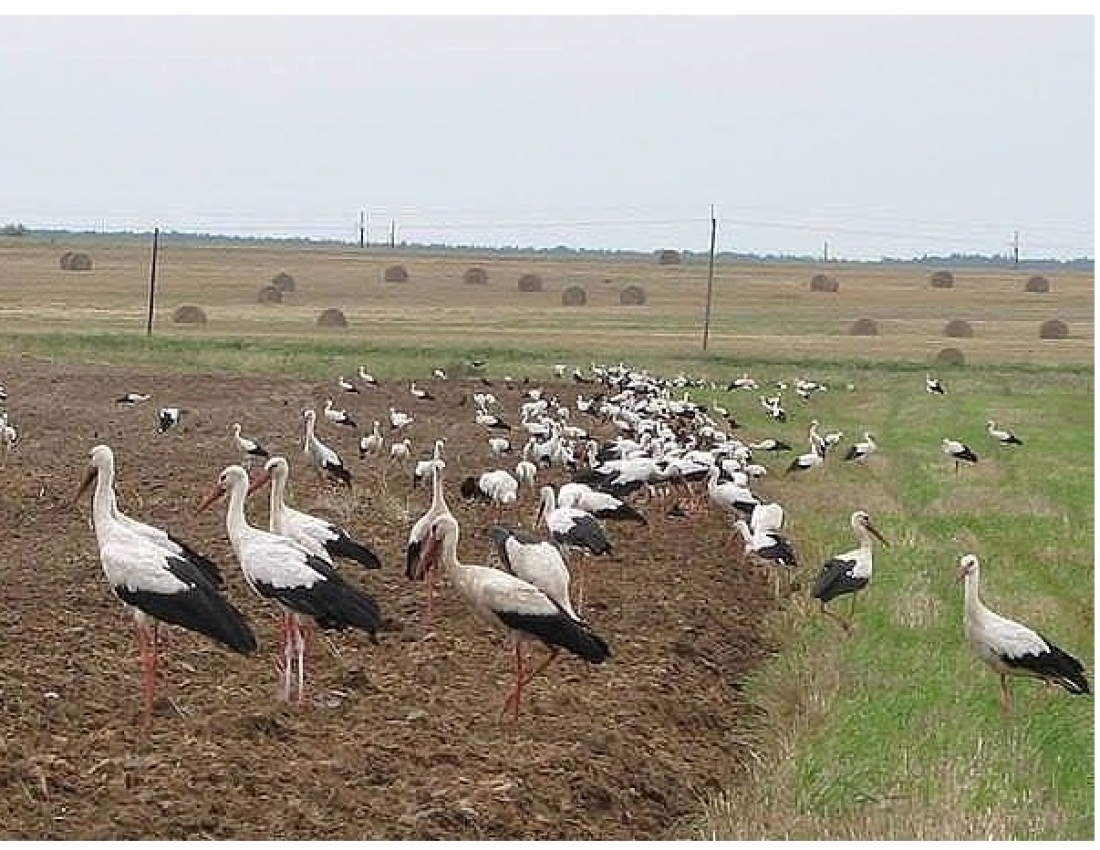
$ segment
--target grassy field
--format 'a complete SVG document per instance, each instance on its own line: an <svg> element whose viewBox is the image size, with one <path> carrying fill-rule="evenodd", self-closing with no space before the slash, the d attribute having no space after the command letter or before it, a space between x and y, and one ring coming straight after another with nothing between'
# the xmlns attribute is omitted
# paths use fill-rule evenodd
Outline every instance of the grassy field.
<svg viewBox="0 0 1100 850"><path fill-rule="evenodd" d="M214 246L167 242L162 252L155 337L143 338L149 245L136 240L0 238L0 351L71 360L162 364L165 369L295 374L329 379L363 364L383 377L420 377L437 364L459 369L472 358L488 358L490 374L550 378L550 364L627 361L665 374L686 371L724 383L747 369L761 382L811 377L831 385L787 426L766 427L753 394L702 392L733 410L752 436L784 436L801 451L809 415L855 439L869 429L881 450L865 468L834 462L802 479L770 477L757 488L785 505L807 582L825 557L854 546L847 520L856 508L867 509L893 545L877 552L874 582L858 602L856 631L848 638L798 594L769 621L786 649L745 685L763 711L756 737L757 779L708 802L698 822L682 825L683 836L730 838L1092 838L1094 829L1094 703L1018 681L1016 714L1005 719L997 706L997 678L970 655L962 639L962 590L953 578L960 555L973 551L983 558L983 597L991 608L1035 626L1094 670L1094 386L1094 282L1090 273L1049 274L1051 293L1024 293L1027 272L955 270L955 289L931 289L928 268L828 264L840 292L810 293L810 266L718 265L709 351L700 353L706 265L662 267L654 261L438 256L273 244ZM923 372L946 345L963 350L968 366L937 370L949 388L943 398L924 393ZM956 477L938 445L948 435L973 445L982 460ZM283 269L298 281L282 306L259 306L256 291ZM990 417L1014 429L1026 445L1001 451L984 433ZM170 311L185 302L203 306L210 320L203 328L173 325ZM61 272L57 260L64 250L87 250L96 262L92 273ZM1068 340L1039 340L1037 325L1053 317L1070 325ZM328 306L345 311L348 329L318 329L315 317ZM629 283L646 288L646 306L620 307L617 293ZM527 271L543 275L546 292L519 294L515 281ZM877 320L881 336L852 337L847 328L860 316ZM575 284L586 287L586 307L562 307L561 290ZM942 330L950 319L967 319L976 335L948 340ZM489 271L488 285L463 285L461 273L476 264ZM410 271L408 283L385 283L382 272L398 261Z"/></svg>

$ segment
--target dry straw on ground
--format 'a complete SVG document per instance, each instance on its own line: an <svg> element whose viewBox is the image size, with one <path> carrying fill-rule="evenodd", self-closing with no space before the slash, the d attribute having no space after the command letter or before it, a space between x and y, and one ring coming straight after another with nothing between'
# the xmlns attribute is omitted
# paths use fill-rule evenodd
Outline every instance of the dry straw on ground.
<svg viewBox="0 0 1100 850"><path fill-rule="evenodd" d="M85 271L92 270L93 266L92 260L90 256L83 252L76 252L68 251L63 254L60 259L60 269L70 271Z"/></svg>
<svg viewBox="0 0 1100 850"><path fill-rule="evenodd" d="M930 283L933 288L953 288L955 284L954 275L949 271L937 271L931 275Z"/></svg>
<svg viewBox="0 0 1100 850"><path fill-rule="evenodd" d="M960 349L953 347L945 347L938 352L935 358L936 365L955 366L960 366L965 365L965 355Z"/></svg>
<svg viewBox="0 0 1100 850"><path fill-rule="evenodd" d="M681 255L679 251L671 249L663 249L658 254L658 263L661 265L679 265L681 262Z"/></svg>
<svg viewBox="0 0 1100 850"><path fill-rule="evenodd" d="M834 293L839 291L839 281L834 277L821 273L813 275L810 281L810 290L813 292L829 292Z"/></svg>
<svg viewBox="0 0 1100 850"><path fill-rule="evenodd" d="M543 289L543 281L540 275L533 273L526 273L519 278L518 283L518 290L521 292L541 292Z"/></svg>
<svg viewBox="0 0 1100 850"><path fill-rule="evenodd" d="M879 329L877 324L873 319L867 318L860 318L851 325L849 331L849 335L864 336L875 336L879 335Z"/></svg>
<svg viewBox="0 0 1100 850"><path fill-rule="evenodd" d="M1069 335L1069 329L1067 324L1063 321L1059 319L1050 319L1041 324L1039 330L1039 335L1041 339L1066 339Z"/></svg>
<svg viewBox="0 0 1100 850"><path fill-rule="evenodd" d="M393 282L401 283L409 281L409 275L407 270L402 264L396 264L388 267L384 273L384 280L387 282Z"/></svg>
<svg viewBox="0 0 1100 850"><path fill-rule="evenodd" d="M283 300L283 291L275 285L269 285L260 288L258 292L257 299L258 303L263 304L280 304Z"/></svg>
<svg viewBox="0 0 1100 850"><path fill-rule="evenodd" d="M563 306L584 306L587 302L587 294L583 287L576 285L572 285L563 290L561 297L561 302Z"/></svg>
<svg viewBox="0 0 1100 850"><path fill-rule="evenodd" d="M468 269L464 272L462 280L464 284L473 285L484 285L488 283L488 275L484 268L475 266Z"/></svg>
<svg viewBox="0 0 1100 850"><path fill-rule="evenodd" d="M284 271L281 271L272 278L271 285L281 293L290 292L294 291L296 287L296 281L292 276Z"/></svg>
<svg viewBox="0 0 1100 850"><path fill-rule="evenodd" d="M342 328L347 327L348 322L344 313L340 310L336 308L327 308L318 315L317 322L318 326L325 327Z"/></svg>
<svg viewBox="0 0 1100 850"><path fill-rule="evenodd" d="M948 337L957 338L968 338L974 336L974 331L969 322L959 319L954 319L946 323L944 330L944 335Z"/></svg>
<svg viewBox="0 0 1100 850"><path fill-rule="evenodd" d="M1037 293L1046 293L1051 291L1050 281L1045 277L1040 275L1034 275L1027 280L1025 284L1025 291Z"/></svg>
<svg viewBox="0 0 1100 850"><path fill-rule="evenodd" d="M646 292L640 285L628 285L620 291L620 304L626 306L639 306L646 304Z"/></svg>
<svg viewBox="0 0 1100 850"><path fill-rule="evenodd" d="M181 305L174 310L172 314L172 322L179 324L190 324L205 325L207 322L207 317L205 311L200 307L196 305Z"/></svg>

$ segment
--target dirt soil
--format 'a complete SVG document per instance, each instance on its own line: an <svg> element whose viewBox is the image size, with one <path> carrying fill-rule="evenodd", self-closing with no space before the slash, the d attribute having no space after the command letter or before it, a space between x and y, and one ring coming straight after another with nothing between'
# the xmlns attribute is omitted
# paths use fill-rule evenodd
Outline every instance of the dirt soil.
<svg viewBox="0 0 1100 850"><path fill-rule="evenodd" d="M458 555L467 563L492 563L487 533L496 509L462 502L457 487L463 476L497 466L473 417L470 392L488 389L475 381L420 381L437 393L434 402L413 400L406 383L343 395L330 383L238 376L172 375L94 364L72 365L19 357L0 359L5 406L21 438L0 469L0 713L0 837L8 839L657 839L681 836L707 796L736 781L748 758L746 727L751 709L740 695L739 680L773 650L759 634L759 617L772 603L767 580L735 561L730 525L704 508L686 517L667 517L665 504L639 502L651 525L611 524L616 553L591 565L585 615L614 653L601 668L565 657L527 688L519 722L499 716L512 671L507 638L475 620L451 588L443 586L431 624L425 624L423 590L402 574L407 530L431 501L428 486L413 487L411 468L357 458L358 437L377 417L388 435L388 406L414 412L413 455L425 458L435 437L446 436L446 497L463 530ZM358 633L328 633L309 645L305 703L284 704L277 692L278 629L273 609L246 586L226 537L223 508L193 511L225 465L240 461L228 429L237 420L248 435L291 460L290 504L338 521L380 553L385 568L371 573L348 561L340 571L376 597L388 622L376 646ZM143 733L140 671L130 614L107 587L99 563L88 495L71 505L92 446L103 441L115 449L120 509L169 530L221 564L230 598L249 617L261 645L253 657L238 656L193 633L169 626L151 729ZM317 482L302 464L302 409L330 398L358 417L359 432L320 422L319 436L339 451L355 476L353 494ZM515 424L523 386L494 382L501 412ZM162 436L154 429L157 407L184 407L182 425ZM528 491L504 522L532 527L537 498ZM140 408L120 409L113 400L129 390L153 394ZM249 504L251 522L267 527L266 498ZM543 388L571 401L575 386L546 382ZM540 473L540 484L565 480L556 470ZM585 421L596 436L611 436L608 427Z"/></svg>

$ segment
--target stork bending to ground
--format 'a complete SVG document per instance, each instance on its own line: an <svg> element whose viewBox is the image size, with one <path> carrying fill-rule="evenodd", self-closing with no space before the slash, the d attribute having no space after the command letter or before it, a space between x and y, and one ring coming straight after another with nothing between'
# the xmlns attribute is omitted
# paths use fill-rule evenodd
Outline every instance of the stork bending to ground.
<svg viewBox="0 0 1100 850"><path fill-rule="evenodd" d="M971 553L961 558L957 577L964 582L964 632L967 640L976 655L999 675L1001 687L1000 700L1002 710L1007 714L1013 710L1008 676L1026 676L1041 679L1048 684L1061 686L1071 694L1088 694L1090 690L1083 666L1079 661L1030 628L999 615L987 608L979 597L980 568L978 558Z"/></svg>
<svg viewBox="0 0 1100 850"><path fill-rule="evenodd" d="M257 528L248 523L245 514L245 503L250 486L248 475L242 466L232 465L222 471L215 486L198 507L199 512L227 494L226 530L246 581L259 596L277 604L282 612L283 655L282 672L282 695L289 701L294 693L296 667L296 701L301 703L304 693L304 673L305 639L302 628L302 617L311 617L321 629L358 628L368 633L373 639L382 622L378 606L371 596L344 580L329 563L289 537Z"/></svg>
<svg viewBox="0 0 1100 850"><path fill-rule="evenodd" d="M84 490L92 477L96 480L92 510L102 569L115 595L133 611L143 676L144 722L148 728L154 706L159 650L158 624L163 622L181 626L209 637L238 653L249 654L257 648L256 640L243 615L224 598L203 570L185 558L172 553L131 529L115 515L113 455L108 446L93 447L89 472L79 490Z"/></svg>
<svg viewBox="0 0 1100 850"><path fill-rule="evenodd" d="M593 664L601 664L611 656L606 642L583 622L572 616L544 592L532 584L506 572L485 566L460 563L457 557L459 525L452 515L442 515L431 523L427 543L414 571L414 578L421 574L429 563L441 562L456 588L476 616L509 635L514 658L514 680L502 708L502 716L511 710L513 719L518 720L524 686L551 664L564 649ZM547 657L533 669L527 669L526 645L539 641L549 649Z"/></svg>
<svg viewBox="0 0 1100 850"><path fill-rule="evenodd" d="M830 558L823 566L812 593L812 597L819 600L822 613L835 619L847 633L851 631L854 614L855 595L869 584L872 575L873 565L872 536L888 547L887 542L873 525L869 515L860 509L851 515L850 523L861 544L855 549ZM850 596L849 616L845 621L825 606L834 599L844 595Z"/></svg>

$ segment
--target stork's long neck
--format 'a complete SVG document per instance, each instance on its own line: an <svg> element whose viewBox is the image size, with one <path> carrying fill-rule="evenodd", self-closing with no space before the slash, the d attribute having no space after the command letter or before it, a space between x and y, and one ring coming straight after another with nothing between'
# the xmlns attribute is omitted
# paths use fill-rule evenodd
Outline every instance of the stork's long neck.
<svg viewBox="0 0 1100 850"><path fill-rule="evenodd" d="M987 611L979 596L979 574L976 568L964 576L964 618L969 619L980 616Z"/></svg>
<svg viewBox="0 0 1100 850"><path fill-rule="evenodd" d="M240 557L240 544L243 537L252 528L247 521L245 514L245 502L247 486L240 486L235 483L228 489L228 503L226 515L226 522L227 534L236 553Z"/></svg>
<svg viewBox="0 0 1100 850"><path fill-rule="evenodd" d="M102 545L112 524L116 522L115 515L115 496L113 488L114 470L110 466L98 468L96 487L93 494L93 522L99 544Z"/></svg>
<svg viewBox="0 0 1100 850"><path fill-rule="evenodd" d="M287 479L283 474L273 474L269 502L269 523L271 532L282 533L282 520L286 506L284 497Z"/></svg>
<svg viewBox="0 0 1100 850"><path fill-rule="evenodd" d="M429 510L434 513L439 513L447 510L443 492L442 473L439 464L434 464L432 470L432 483L433 489L432 502Z"/></svg>

